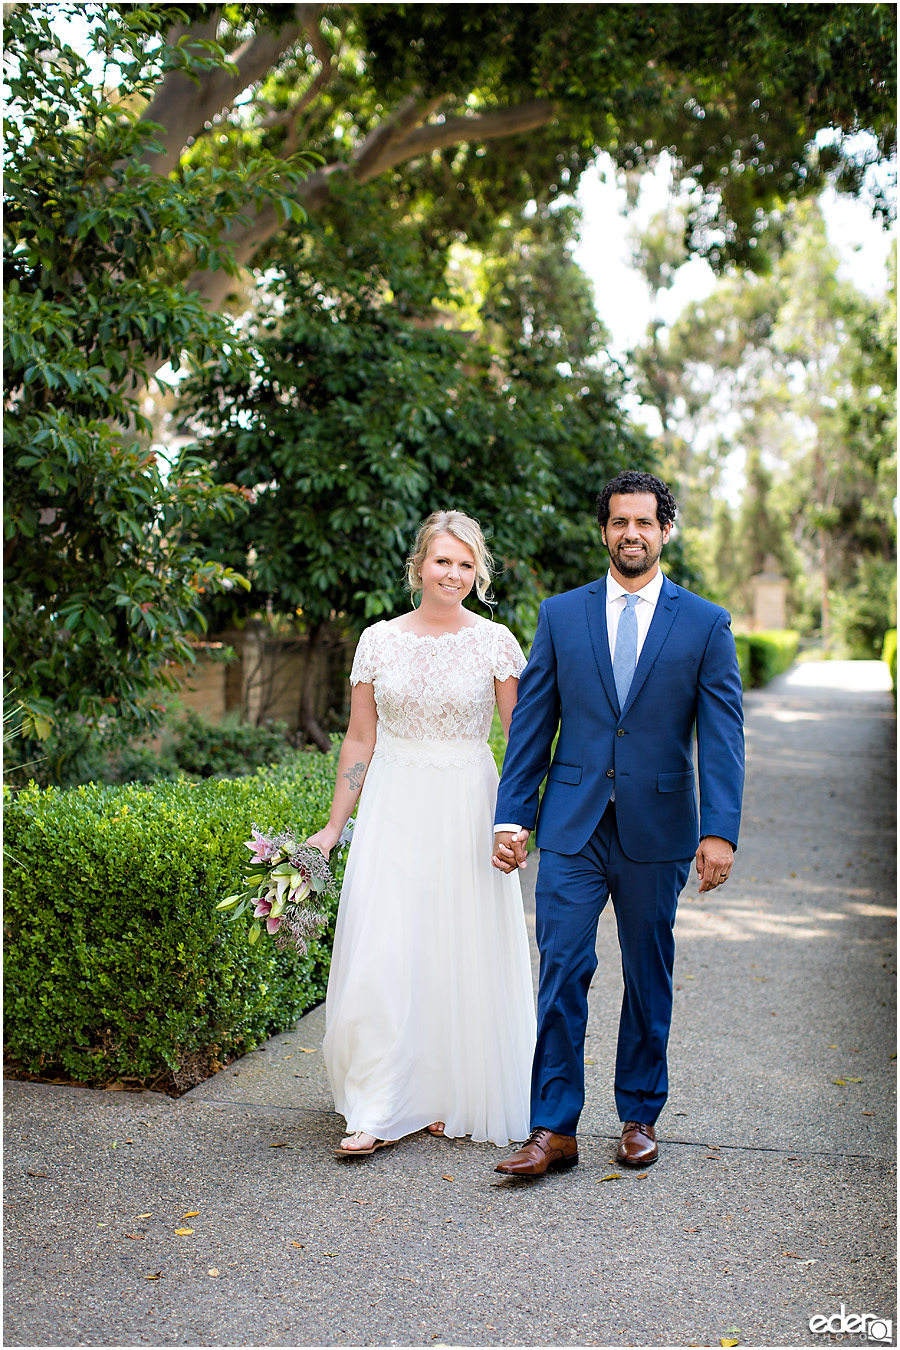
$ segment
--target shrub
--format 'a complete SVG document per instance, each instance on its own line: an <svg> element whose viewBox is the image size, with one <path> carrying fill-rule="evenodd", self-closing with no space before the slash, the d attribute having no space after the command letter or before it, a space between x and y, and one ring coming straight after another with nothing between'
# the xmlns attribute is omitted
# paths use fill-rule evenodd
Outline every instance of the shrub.
<svg viewBox="0 0 900 1350"><path fill-rule="evenodd" d="M32 786L15 795L6 789L5 967L8 1052L20 1067L32 1073L60 1072L89 1084L118 1080L182 1090L287 1026L323 997L328 973L336 901L330 901L329 924L304 957L263 940L250 947L244 926L231 927L213 906L234 890L248 853L243 846L252 826L294 826L307 834L326 823L334 778L335 757L316 754L296 755L292 764L237 781L173 782L113 787L93 784L65 790Z"/></svg>
<svg viewBox="0 0 900 1350"><path fill-rule="evenodd" d="M799 634L791 630L773 630L760 632L734 634L742 685L745 690L752 687L763 687L777 675L788 669L796 657L799 644Z"/></svg>
<svg viewBox="0 0 900 1350"><path fill-rule="evenodd" d="M174 754L179 767L189 774L204 778L221 776L232 777L249 774L262 767L277 762L290 754L287 724L281 722L263 726L243 724L229 717L220 724L210 724L191 710L174 732Z"/></svg>
<svg viewBox="0 0 900 1350"><path fill-rule="evenodd" d="M881 657L889 666L895 698L897 693L897 628L887 630L884 638Z"/></svg>
<svg viewBox="0 0 900 1350"><path fill-rule="evenodd" d="M751 687L750 637L746 634L734 634L742 688L747 689Z"/></svg>
<svg viewBox="0 0 900 1350"><path fill-rule="evenodd" d="M750 677L751 687L761 687L767 684L776 676L789 668L796 658L799 642L799 634L790 630L772 630L749 634Z"/></svg>

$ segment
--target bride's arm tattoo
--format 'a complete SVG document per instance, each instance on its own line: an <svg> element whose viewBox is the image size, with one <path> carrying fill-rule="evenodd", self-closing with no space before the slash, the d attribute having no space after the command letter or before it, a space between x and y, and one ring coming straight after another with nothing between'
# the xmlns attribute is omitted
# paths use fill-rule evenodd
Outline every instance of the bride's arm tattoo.
<svg viewBox="0 0 900 1350"><path fill-rule="evenodd" d="M345 771L343 776L348 782L351 790L358 791L361 789L366 767L363 762L358 762Z"/></svg>

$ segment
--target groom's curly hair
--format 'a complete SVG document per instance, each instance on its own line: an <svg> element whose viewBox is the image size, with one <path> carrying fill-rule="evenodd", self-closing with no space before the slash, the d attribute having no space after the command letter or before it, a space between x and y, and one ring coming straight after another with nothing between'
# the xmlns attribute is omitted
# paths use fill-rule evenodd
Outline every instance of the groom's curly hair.
<svg viewBox="0 0 900 1350"><path fill-rule="evenodd" d="M675 500L666 484L661 480L650 473L633 470L624 470L604 486L597 498L597 519L602 528L606 527L610 515L609 504L612 495L653 494L657 502L657 521L662 528L674 521L677 509Z"/></svg>

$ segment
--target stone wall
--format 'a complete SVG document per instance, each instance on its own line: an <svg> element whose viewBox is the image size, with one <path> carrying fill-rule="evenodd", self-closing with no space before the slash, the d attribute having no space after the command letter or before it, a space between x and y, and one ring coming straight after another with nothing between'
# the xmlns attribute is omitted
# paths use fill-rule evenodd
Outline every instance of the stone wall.
<svg viewBox="0 0 900 1350"><path fill-rule="evenodd" d="M275 639L268 635L263 625L250 623L244 629L218 633L208 641L196 645L197 659L195 666L177 668L173 673L181 686L180 697L185 708L193 710L212 723L220 722L226 714L235 714L243 721L257 725L284 720L292 731L297 729L301 686L308 655L307 638ZM314 657L315 715L325 730L345 730L349 714L349 673L356 639L336 632L323 638ZM229 662L222 661L221 654L230 646L237 655Z"/></svg>

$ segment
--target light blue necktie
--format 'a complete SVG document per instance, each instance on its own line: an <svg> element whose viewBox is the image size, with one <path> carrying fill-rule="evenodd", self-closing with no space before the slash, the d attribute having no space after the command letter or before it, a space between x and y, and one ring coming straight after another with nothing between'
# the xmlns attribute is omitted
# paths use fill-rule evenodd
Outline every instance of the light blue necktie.
<svg viewBox="0 0 900 1350"><path fill-rule="evenodd" d="M620 616L616 636L613 666L613 670L619 703L620 711L624 708L635 670L637 655L637 624L635 606L639 598L636 594L626 596L625 608Z"/></svg>

